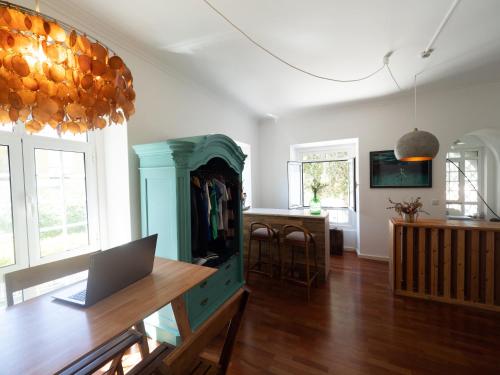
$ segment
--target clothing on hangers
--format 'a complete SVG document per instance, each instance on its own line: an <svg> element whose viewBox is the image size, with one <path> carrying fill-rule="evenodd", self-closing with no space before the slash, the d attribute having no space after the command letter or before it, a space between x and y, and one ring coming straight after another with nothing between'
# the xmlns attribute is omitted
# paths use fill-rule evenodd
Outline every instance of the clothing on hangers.
<svg viewBox="0 0 500 375"><path fill-rule="evenodd" d="M232 256L237 248L238 243L235 239L235 231L236 205L235 198L240 185L239 178L201 169L191 173L191 241L193 258L199 259L217 255L215 262L221 264Z"/></svg>

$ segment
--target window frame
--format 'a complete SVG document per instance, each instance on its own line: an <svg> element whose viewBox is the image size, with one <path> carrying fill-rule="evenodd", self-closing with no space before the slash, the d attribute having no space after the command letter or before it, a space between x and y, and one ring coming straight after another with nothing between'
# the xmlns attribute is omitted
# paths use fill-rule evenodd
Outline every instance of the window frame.
<svg viewBox="0 0 500 375"><path fill-rule="evenodd" d="M27 136L23 141L23 147L25 170L26 200L27 216L35 219L28 221L28 243L30 262L31 266L47 263L82 254L97 250L99 237L99 227L98 223L99 217L98 207L95 151L93 135L89 134L87 142L61 139L32 135ZM37 149L70 152L84 153L87 209L87 225L89 242L87 246L69 250L43 257L41 256L40 249L38 217L38 203L36 179L36 171L35 152ZM29 155L28 159L25 158Z"/></svg>
<svg viewBox="0 0 500 375"><path fill-rule="evenodd" d="M50 137L27 133L22 123L17 123L12 131L0 131L0 144L9 146L9 160L14 239L14 250L15 264L0 268L0 276L9 272L79 255L97 250L99 246L100 237L99 228L99 208L97 178L96 154L96 135L89 133L86 142L68 139ZM48 256L42 257L40 251L38 219L38 207L36 183L35 154L35 149L42 149L84 153L87 208L87 222L89 241L88 246L64 251Z"/></svg>
<svg viewBox="0 0 500 375"><path fill-rule="evenodd" d="M290 159L287 164L288 198L288 205L289 209L294 209L307 208L304 201L303 172L303 164L310 162L347 161L352 161L352 185L349 192L353 199L349 206L340 208L334 207L322 207L330 213L330 227L342 227L346 229L356 229L358 202L357 203L358 196L357 161L358 157L357 153L358 139L345 139L347 140L318 142L322 144L312 143L290 145ZM300 168L300 199L301 205L292 205L290 200L293 189L293 183L290 176L291 168ZM347 157L342 157L338 159L323 159L303 161L305 155L309 153L329 153L327 152L335 153L346 152ZM347 216L347 221L338 222L340 221L332 220L338 215L333 215L333 211L345 212Z"/></svg>
<svg viewBox="0 0 500 375"><path fill-rule="evenodd" d="M29 263L29 256L27 250L28 246L27 239L27 221L25 199L24 174L23 170L22 145L16 137L15 132L0 131L0 145L4 145L8 147L11 202L14 255L14 263L0 268L0 275L22 269L28 267Z"/></svg>
<svg viewBox="0 0 500 375"><path fill-rule="evenodd" d="M477 170L478 180L477 178L478 183L475 187L482 196L483 192L484 164L484 149L481 147L468 147L464 148L460 148L454 149L448 152L456 152L460 153L460 158L453 158L446 156L446 164L449 164L448 159L459 165L459 168L465 172L465 164L466 160L477 160L478 164ZM446 196L446 210L448 211L447 206L452 204L461 206L461 213L457 216L466 217L464 205L476 205L477 207L478 217L484 217L485 213L485 207L478 194L477 202L465 202L465 187L469 183L461 172L457 171L459 178L459 200L449 200ZM466 152L478 152L478 157L473 159L464 157ZM448 177L446 174L445 187L448 192ZM447 211L447 217L452 217L458 215L449 215Z"/></svg>

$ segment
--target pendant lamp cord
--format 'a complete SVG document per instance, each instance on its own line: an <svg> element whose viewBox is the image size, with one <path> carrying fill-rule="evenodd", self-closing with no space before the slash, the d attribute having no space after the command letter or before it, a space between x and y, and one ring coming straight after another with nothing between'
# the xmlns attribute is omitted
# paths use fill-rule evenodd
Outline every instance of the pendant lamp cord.
<svg viewBox="0 0 500 375"><path fill-rule="evenodd" d="M448 158L447 157L446 161L449 162L455 166L460 173L464 176L467 181L478 195L480 199L485 205L490 212L498 219L500 219L500 217L488 204L480 193L472 182L465 173L460 167L460 166Z"/></svg>
<svg viewBox="0 0 500 375"><path fill-rule="evenodd" d="M313 73L295 65L287 61L270 50L258 42L234 23L213 5L207 0L202 1L237 31L245 37L249 41L257 47L278 61L286 65L290 68L312 77L323 80L341 83L351 83L366 80L374 76L385 68L387 68L392 79L398 88L401 89L392 72L389 66L389 59L393 52L394 51L390 51L384 55L382 65L373 72L359 78L345 79L338 79Z"/></svg>
<svg viewBox="0 0 500 375"><path fill-rule="evenodd" d="M417 74L415 74L414 77L414 118L415 128L417 128Z"/></svg>

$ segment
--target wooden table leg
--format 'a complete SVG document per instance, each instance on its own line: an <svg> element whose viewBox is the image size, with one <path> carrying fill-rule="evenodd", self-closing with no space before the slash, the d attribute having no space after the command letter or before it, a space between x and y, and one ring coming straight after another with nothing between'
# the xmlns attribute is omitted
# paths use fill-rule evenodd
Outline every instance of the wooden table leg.
<svg viewBox="0 0 500 375"><path fill-rule="evenodd" d="M172 301L171 303L176 322L180 333L181 338L184 340L188 338L192 334L192 330L189 321L186 308L185 303L183 296L180 296Z"/></svg>
<svg viewBox="0 0 500 375"><path fill-rule="evenodd" d="M138 321L134 326L137 331L142 334L142 338L140 344L139 342L140 353L141 351L141 356L143 359L145 358L149 355L150 351L149 350L148 339L147 335L143 321Z"/></svg>

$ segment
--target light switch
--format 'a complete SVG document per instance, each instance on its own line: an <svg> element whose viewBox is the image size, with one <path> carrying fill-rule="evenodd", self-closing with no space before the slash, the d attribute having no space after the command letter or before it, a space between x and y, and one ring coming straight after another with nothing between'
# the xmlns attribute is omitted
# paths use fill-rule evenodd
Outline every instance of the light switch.
<svg viewBox="0 0 500 375"><path fill-rule="evenodd" d="M440 203L439 200L435 199L433 200L432 201L432 206L439 206Z"/></svg>

